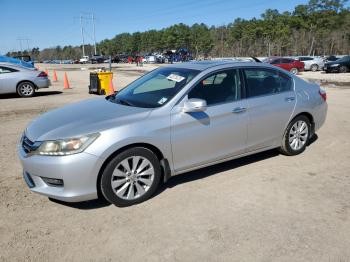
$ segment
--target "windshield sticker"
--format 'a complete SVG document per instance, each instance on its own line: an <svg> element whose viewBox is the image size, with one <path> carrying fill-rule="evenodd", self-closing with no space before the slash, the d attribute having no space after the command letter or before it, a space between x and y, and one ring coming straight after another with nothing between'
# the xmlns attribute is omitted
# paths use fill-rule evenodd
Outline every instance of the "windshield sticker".
<svg viewBox="0 0 350 262"><path fill-rule="evenodd" d="M175 74L170 74L167 78L167 79L172 81L179 82L183 81L183 80L186 78Z"/></svg>
<svg viewBox="0 0 350 262"><path fill-rule="evenodd" d="M158 102L158 104L162 105L163 104L168 100L166 99L168 98L165 97L161 98Z"/></svg>

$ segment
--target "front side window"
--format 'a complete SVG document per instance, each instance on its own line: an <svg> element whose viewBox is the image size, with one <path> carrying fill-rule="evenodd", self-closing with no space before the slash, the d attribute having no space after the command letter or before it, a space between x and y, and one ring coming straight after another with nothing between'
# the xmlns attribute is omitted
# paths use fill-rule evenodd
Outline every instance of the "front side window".
<svg viewBox="0 0 350 262"><path fill-rule="evenodd" d="M165 104L169 101L190 81L199 73L199 71L190 69L180 68L165 67L163 68L159 68L141 77L123 89L115 95L108 97L108 100L112 102L130 106L149 108L154 108L159 107Z"/></svg>
<svg viewBox="0 0 350 262"><path fill-rule="evenodd" d="M235 101L241 99L241 84L238 70L234 69L222 71L210 75L203 80L198 83L188 94L188 99L195 98L206 100L207 105L211 105Z"/></svg>
<svg viewBox="0 0 350 262"><path fill-rule="evenodd" d="M254 97L258 96L275 94L277 93L289 91L292 89L292 79L284 74L278 71L267 69L263 69L254 68L250 69L244 69L245 78L246 78L247 89L247 93L248 97Z"/></svg>

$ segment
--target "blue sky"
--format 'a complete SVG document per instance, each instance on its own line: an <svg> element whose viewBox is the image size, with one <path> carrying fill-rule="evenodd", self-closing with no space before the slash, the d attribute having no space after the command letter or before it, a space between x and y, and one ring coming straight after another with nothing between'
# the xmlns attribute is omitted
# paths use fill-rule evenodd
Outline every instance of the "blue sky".
<svg viewBox="0 0 350 262"><path fill-rule="evenodd" d="M305 4L309 0L295 0L291 1L285 0L247 0L243 1L221 0L178 0L174 1L158 0L117 0L113 1L101 0L61 0L55 1L51 0L0 0L0 54L20 49L20 43L17 39L28 39L29 48L36 47L42 48L60 45L77 45L81 43L81 38L79 17L82 12L86 17L88 12L93 12L96 18L96 37L97 41L112 37L119 33L141 31L152 29L160 29L181 22L189 25L202 22L208 25L220 25L228 23L239 17L247 19L260 16L267 8L273 8L282 11L292 11L297 4ZM84 25L86 32L86 42L92 43L92 23L85 20ZM27 49L27 41L22 41L22 48Z"/></svg>

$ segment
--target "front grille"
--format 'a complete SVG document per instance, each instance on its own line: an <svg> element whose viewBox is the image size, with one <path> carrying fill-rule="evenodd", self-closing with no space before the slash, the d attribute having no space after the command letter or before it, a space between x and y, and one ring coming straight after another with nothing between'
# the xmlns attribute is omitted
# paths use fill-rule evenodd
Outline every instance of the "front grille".
<svg viewBox="0 0 350 262"><path fill-rule="evenodd" d="M22 142L22 147L25 152L26 153L28 154L34 151L39 147L41 143L31 141L26 135L23 135Z"/></svg>

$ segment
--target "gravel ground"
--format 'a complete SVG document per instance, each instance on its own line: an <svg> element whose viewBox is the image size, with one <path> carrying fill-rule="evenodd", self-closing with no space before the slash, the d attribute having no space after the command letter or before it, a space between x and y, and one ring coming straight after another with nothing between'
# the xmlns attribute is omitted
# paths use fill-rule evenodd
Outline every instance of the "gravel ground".
<svg viewBox="0 0 350 262"><path fill-rule="evenodd" d="M47 90L40 91L38 96L30 99L21 99L11 95L0 96L0 257L0 261L195 261L350 261L350 144L349 140L350 124L350 88L326 88L328 93L329 111L326 123L318 133L318 139L301 155L287 158L274 150L174 177L166 185L161 187L153 198L141 204L126 208L118 208L100 201L92 201L75 204L66 204L51 201L45 197L30 192L21 176L21 167L16 155L16 144L26 125L40 113L66 104L92 97L87 91L89 71L80 69L79 65L65 66L72 88L64 91L62 81L63 67L57 65L59 81ZM116 73L115 85L119 88L156 66L147 66L138 69L128 64L114 69ZM39 65L42 70L46 67Z"/></svg>

